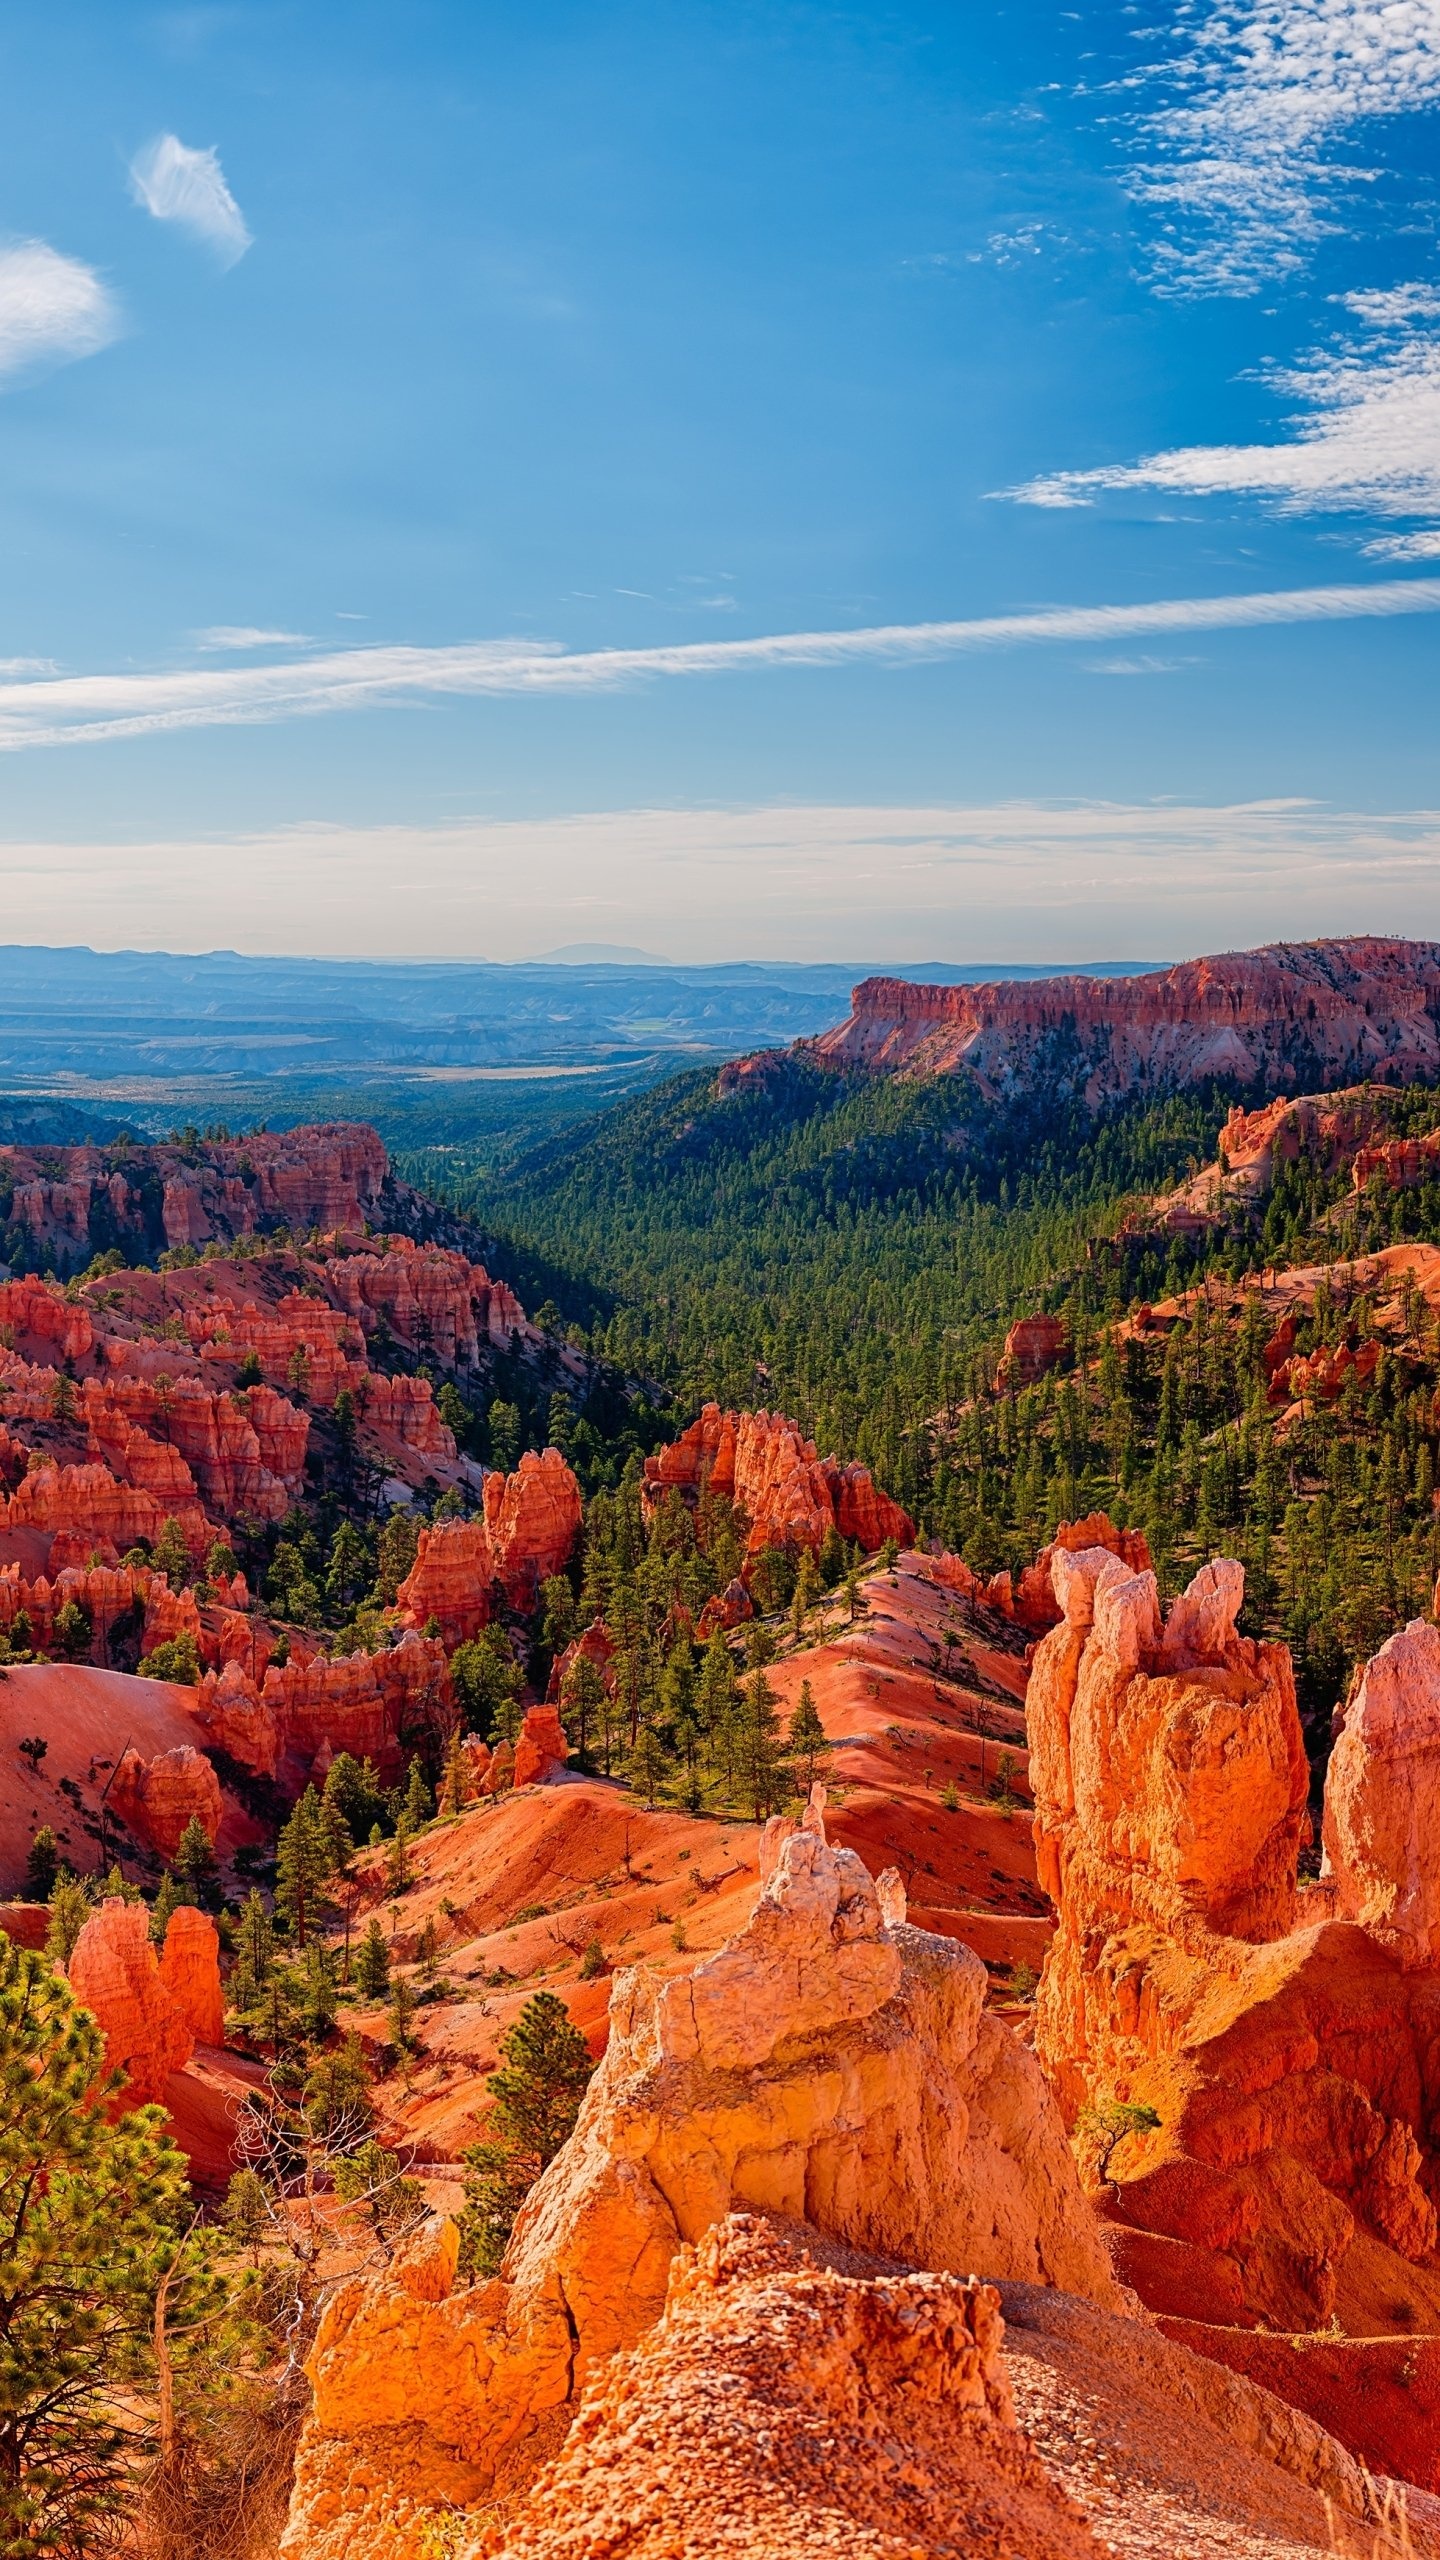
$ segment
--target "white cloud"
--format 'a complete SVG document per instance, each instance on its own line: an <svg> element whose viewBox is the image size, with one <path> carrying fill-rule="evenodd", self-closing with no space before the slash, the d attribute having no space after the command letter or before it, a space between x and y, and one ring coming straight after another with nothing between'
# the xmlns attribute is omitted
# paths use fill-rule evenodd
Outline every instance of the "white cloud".
<svg viewBox="0 0 1440 2560"><path fill-rule="evenodd" d="M225 266L233 265L251 245L251 236L239 207L226 182L216 149L191 149L172 134L162 134L137 154L129 169L135 199L156 219L176 222L214 249Z"/></svg>
<svg viewBox="0 0 1440 2560"><path fill-rule="evenodd" d="M247 626L212 626L193 634L197 648L206 653L237 652L280 646L310 646L311 635L286 630Z"/></svg>
<svg viewBox="0 0 1440 2560"><path fill-rule="evenodd" d="M64 677L0 686L0 751L126 737L187 728L266 722L423 698L605 691L647 679L876 662L918 661L1035 643L1106 642L1144 635L1381 618L1440 611L1440 579L1416 578L1120 605L1057 607L1027 614L575 652L547 642L502 640L441 646L353 648L300 660L229 667Z"/></svg>
<svg viewBox="0 0 1440 2560"><path fill-rule="evenodd" d="M46 364L64 363L96 352L118 337L122 323L118 304L95 271L36 239L0 246L0 381Z"/></svg>
<svg viewBox="0 0 1440 2560"><path fill-rule="evenodd" d="M1369 814L1291 800L1218 806L1098 802L624 809L511 820L471 818L436 826L302 826L258 834L163 841L0 844L0 892L10 941L68 942L78 913L95 947L426 956L519 958L568 938L638 944L693 961L764 955L854 962L1164 959L1305 933L1435 933L1440 904L1440 809Z"/></svg>
<svg viewBox="0 0 1440 2560"><path fill-rule="evenodd" d="M1440 298L1427 287L1406 287L1382 294L1351 295L1346 302L1375 332L1356 346L1321 351L1299 367L1272 370L1267 378L1281 391L1305 404L1288 422L1293 432L1276 443L1185 447L1147 457L1138 463L1048 474L1007 493L1025 503L1053 508L1084 505L1099 491L1152 489L1195 496L1249 494L1271 502L1281 513L1349 512L1395 519L1440 516L1440 328L1419 324L1440 310ZM1406 534L1385 532L1365 545L1371 556L1399 559L1434 558L1437 548L1429 529Z"/></svg>
<svg viewBox="0 0 1440 2560"><path fill-rule="evenodd" d="M1167 93L1163 106L1138 120L1139 163L1131 179L1132 193L1161 212L1166 227L1151 256L1160 289L1176 293L1252 293L1267 279L1296 271L1316 241L1337 226L1332 209L1338 190L1374 178L1375 172L1337 154L1336 146L1356 125L1432 106L1440 96L1440 0L1230 0L1219 0L1192 31L1184 5L1175 8L1173 50L1155 73Z"/></svg>

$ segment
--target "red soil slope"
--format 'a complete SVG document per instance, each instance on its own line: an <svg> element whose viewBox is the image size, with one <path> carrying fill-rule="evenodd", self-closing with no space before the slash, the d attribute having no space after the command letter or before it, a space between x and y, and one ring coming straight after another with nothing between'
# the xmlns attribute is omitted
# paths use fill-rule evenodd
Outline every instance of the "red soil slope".
<svg viewBox="0 0 1440 2560"><path fill-rule="evenodd" d="M172 1684L79 1666L39 1663L9 1667L0 1678L0 1891L16 1892L23 1878L29 1844L37 1828L48 1823L55 1831L63 1854L83 1873L100 1864L100 1799L127 1745L147 1761L197 1742L192 1692ZM241 1804L222 1789L221 1856L262 1835ZM17 1749L22 1738L42 1736L49 1746L37 1772ZM107 1833L107 1855L130 1845L112 1812ZM62 1779L77 1792L61 1791Z"/></svg>

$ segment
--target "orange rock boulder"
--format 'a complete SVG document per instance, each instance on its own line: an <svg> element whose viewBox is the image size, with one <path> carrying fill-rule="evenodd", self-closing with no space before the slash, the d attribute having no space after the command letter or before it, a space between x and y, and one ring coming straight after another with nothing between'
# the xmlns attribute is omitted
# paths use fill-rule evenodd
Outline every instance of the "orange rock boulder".
<svg viewBox="0 0 1440 2560"><path fill-rule="evenodd" d="M568 1758L569 1745L558 1715L552 1705L528 1707L515 1745L513 1784L518 1788L529 1784L543 1783L564 1769Z"/></svg>
<svg viewBox="0 0 1440 2560"><path fill-rule="evenodd" d="M171 1914L160 1959L159 1984L187 2025L195 2043L216 2046L223 2044L225 2006L219 1967L219 1937L214 1923L203 1911L182 1905Z"/></svg>
<svg viewBox="0 0 1440 2560"><path fill-rule="evenodd" d="M1040 1314L1017 1321L1008 1331L995 1380L996 1391L1033 1384L1058 1365L1068 1346L1068 1330L1062 1319L1051 1315Z"/></svg>

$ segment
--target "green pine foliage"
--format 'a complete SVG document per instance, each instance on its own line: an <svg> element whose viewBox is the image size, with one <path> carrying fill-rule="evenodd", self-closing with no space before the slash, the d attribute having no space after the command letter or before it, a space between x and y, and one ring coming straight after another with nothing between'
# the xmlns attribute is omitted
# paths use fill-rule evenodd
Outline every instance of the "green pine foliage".
<svg viewBox="0 0 1440 2560"><path fill-rule="evenodd" d="M473 2276L490 2276L498 2270L520 2203L573 2132L583 2094L595 2067L582 2036L571 2022L563 2003L551 1993L541 1992L530 1998L501 2042L502 2067L489 2076L488 2088L493 2102L485 2139L466 2151L465 2200L461 2221L461 2267Z"/></svg>
<svg viewBox="0 0 1440 2560"><path fill-rule="evenodd" d="M149 2107L112 2120L91 2098L104 2077L103 2038L48 1962L0 1937L0 2434L0 2554L76 2554L109 2546L120 2532L145 2460L156 2445L155 2304L161 2285L175 2378L183 2386L208 2363L207 2388L222 2388L225 2334L238 2306L209 2234L195 2223L182 2156L164 2132L163 2110Z"/></svg>

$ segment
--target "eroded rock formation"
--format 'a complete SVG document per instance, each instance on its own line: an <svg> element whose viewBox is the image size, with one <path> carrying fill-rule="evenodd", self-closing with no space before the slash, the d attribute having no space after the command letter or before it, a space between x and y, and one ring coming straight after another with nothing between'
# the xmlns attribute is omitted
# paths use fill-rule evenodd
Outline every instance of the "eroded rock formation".
<svg viewBox="0 0 1440 2560"><path fill-rule="evenodd" d="M1306 1823L1307 1774L1287 1652L1235 1633L1244 1575L1234 1562L1208 1565L1160 1622L1153 1579L1093 1550L1055 1555L1051 1571L1064 1618L1037 1649L1027 1696L1037 1862L1059 1918L1036 2004L1036 2046L1083 2137L1109 2212L1151 2243L1124 2244L1127 2277L1170 2313L1186 2297L1201 2316L1289 2328L1323 2327L1360 2282L1427 2301L1425 2269L1435 2267L1437 2164L1430 2133L1440 2092L1440 1977L1423 1970L1430 1920L1418 1826L1440 1753L1429 1688L1407 1698L1416 1663L1433 1676L1434 1630L1395 1639L1369 1671L1326 1813L1335 1878L1302 1893L1296 1859Z"/></svg>
<svg viewBox="0 0 1440 2560"><path fill-rule="evenodd" d="M491 1473L485 1480L481 1518L445 1520L421 1531L415 1564L399 1590L398 1601L405 1624L422 1629L433 1616L449 1646L476 1635L502 1608L533 1609L540 1581L563 1570L574 1551L581 1525L582 1505L578 1482L559 1450L548 1448L543 1453L525 1452L512 1476Z"/></svg>
<svg viewBox="0 0 1440 2560"><path fill-rule="evenodd" d="M908 1926L898 1877L877 1888L854 1853L828 1847L817 1807L802 1825L771 1823L761 1897L747 1928L691 1974L658 1986L637 1972L615 1978L608 2052L588 2091L575 2135L526 2201L497 2281L457 2287L454 2232L443 2227L399 2276L350 2282L328 2309L311 2363L315 2401L302 2446L286 2550L300 2560L350 2560L361 2546L417 2556L428 2516L444 2499L469 2505L534 2466L572 2414L576 2391L603 2358L633 2346L662 2315L672 2260L737 2207L803 2216L833 2238L951 2275L1008 2273L1114 2301L1112 2281L1050 2096L1034 2059L985 2008L985 1969L967 1949Z"/></svg>
<svg viewBox="0 0 1440 2560"><path fill-rule="evenodd" d="M202 1751L185 1744L147 1759L132 1747L126 1748L117 1764L108 1797L109 1807L141 1843L166 1860L173 1859L190 1819L198 1819L212 1845L219 1833L223 1810L220 1784L212 1764Z"/></svg>
<svg viewBox="0 0 1440 2560"><path fill-rule="evenodd" d="M86 1919L66 1969L75 1998L93 2015L105 2038L105 2070L124 2072L124 2086L114 2105L127 2107L163 2100L170 2075L188 2064L197 2042L220 2040L200 2033L223 2017L218 1964L218 1938L213 1922L199 1912L181 1910L172 1915L161 1960L150 1943L148 1908L116 1898L104 1902Z"/></svg>
<svg viewBox="0 0 1440 2560"><path fill-rule="evenodd" d="M243 1642L249 1623L241 1620L239 1650L220 1670L206 1673L200 1688L196 1719L204 1740L261 1776L276 1778L287 1759L297 1764L293 1775L309 1769L321 1751L371 1758L384 1775L392 1776L400 1763L400 1730L450 1707L451 1687L443 1645L409 1631L390 1649L339 1657L313 1656L263 1667L258 1680Z"/></svg>
<svg viewBox="0 0 1440 2560"><path fill-rule="evenodd" d="M964 2552L974 2560L1078 2560L1103 2548L1018 2430L1001 2341L1004 2328L994 2287L954 2276L837 2272L813 2238L762 2216L735 2214L674 2260L663 2319L636 2348L607 2365L588 2388L564 2449L516 2513L469 2544L464 2560L587 2560L620 2544L636 2560L669 2560L680 2551L795 2560L841 2545L874 2554Z"/></svg>
<svg viewBox="0 0 1440 2560"><path fill-rule="evenodd" d="M707 1491L734 1503L750 1523L746 1554L751 1559L767 1546L817 1551L830 1529L872 1553L890 1537L905 1546L913 1542L914 1526L906 1513L875 1485L868 1469L855 1462L842 1467L834 1457L822 1459L794 1423L779 1414L724 1411L712 1402L675 1442L645 1459L642 1501L649 1513L671 1488L695 1502Z"/></svg>

